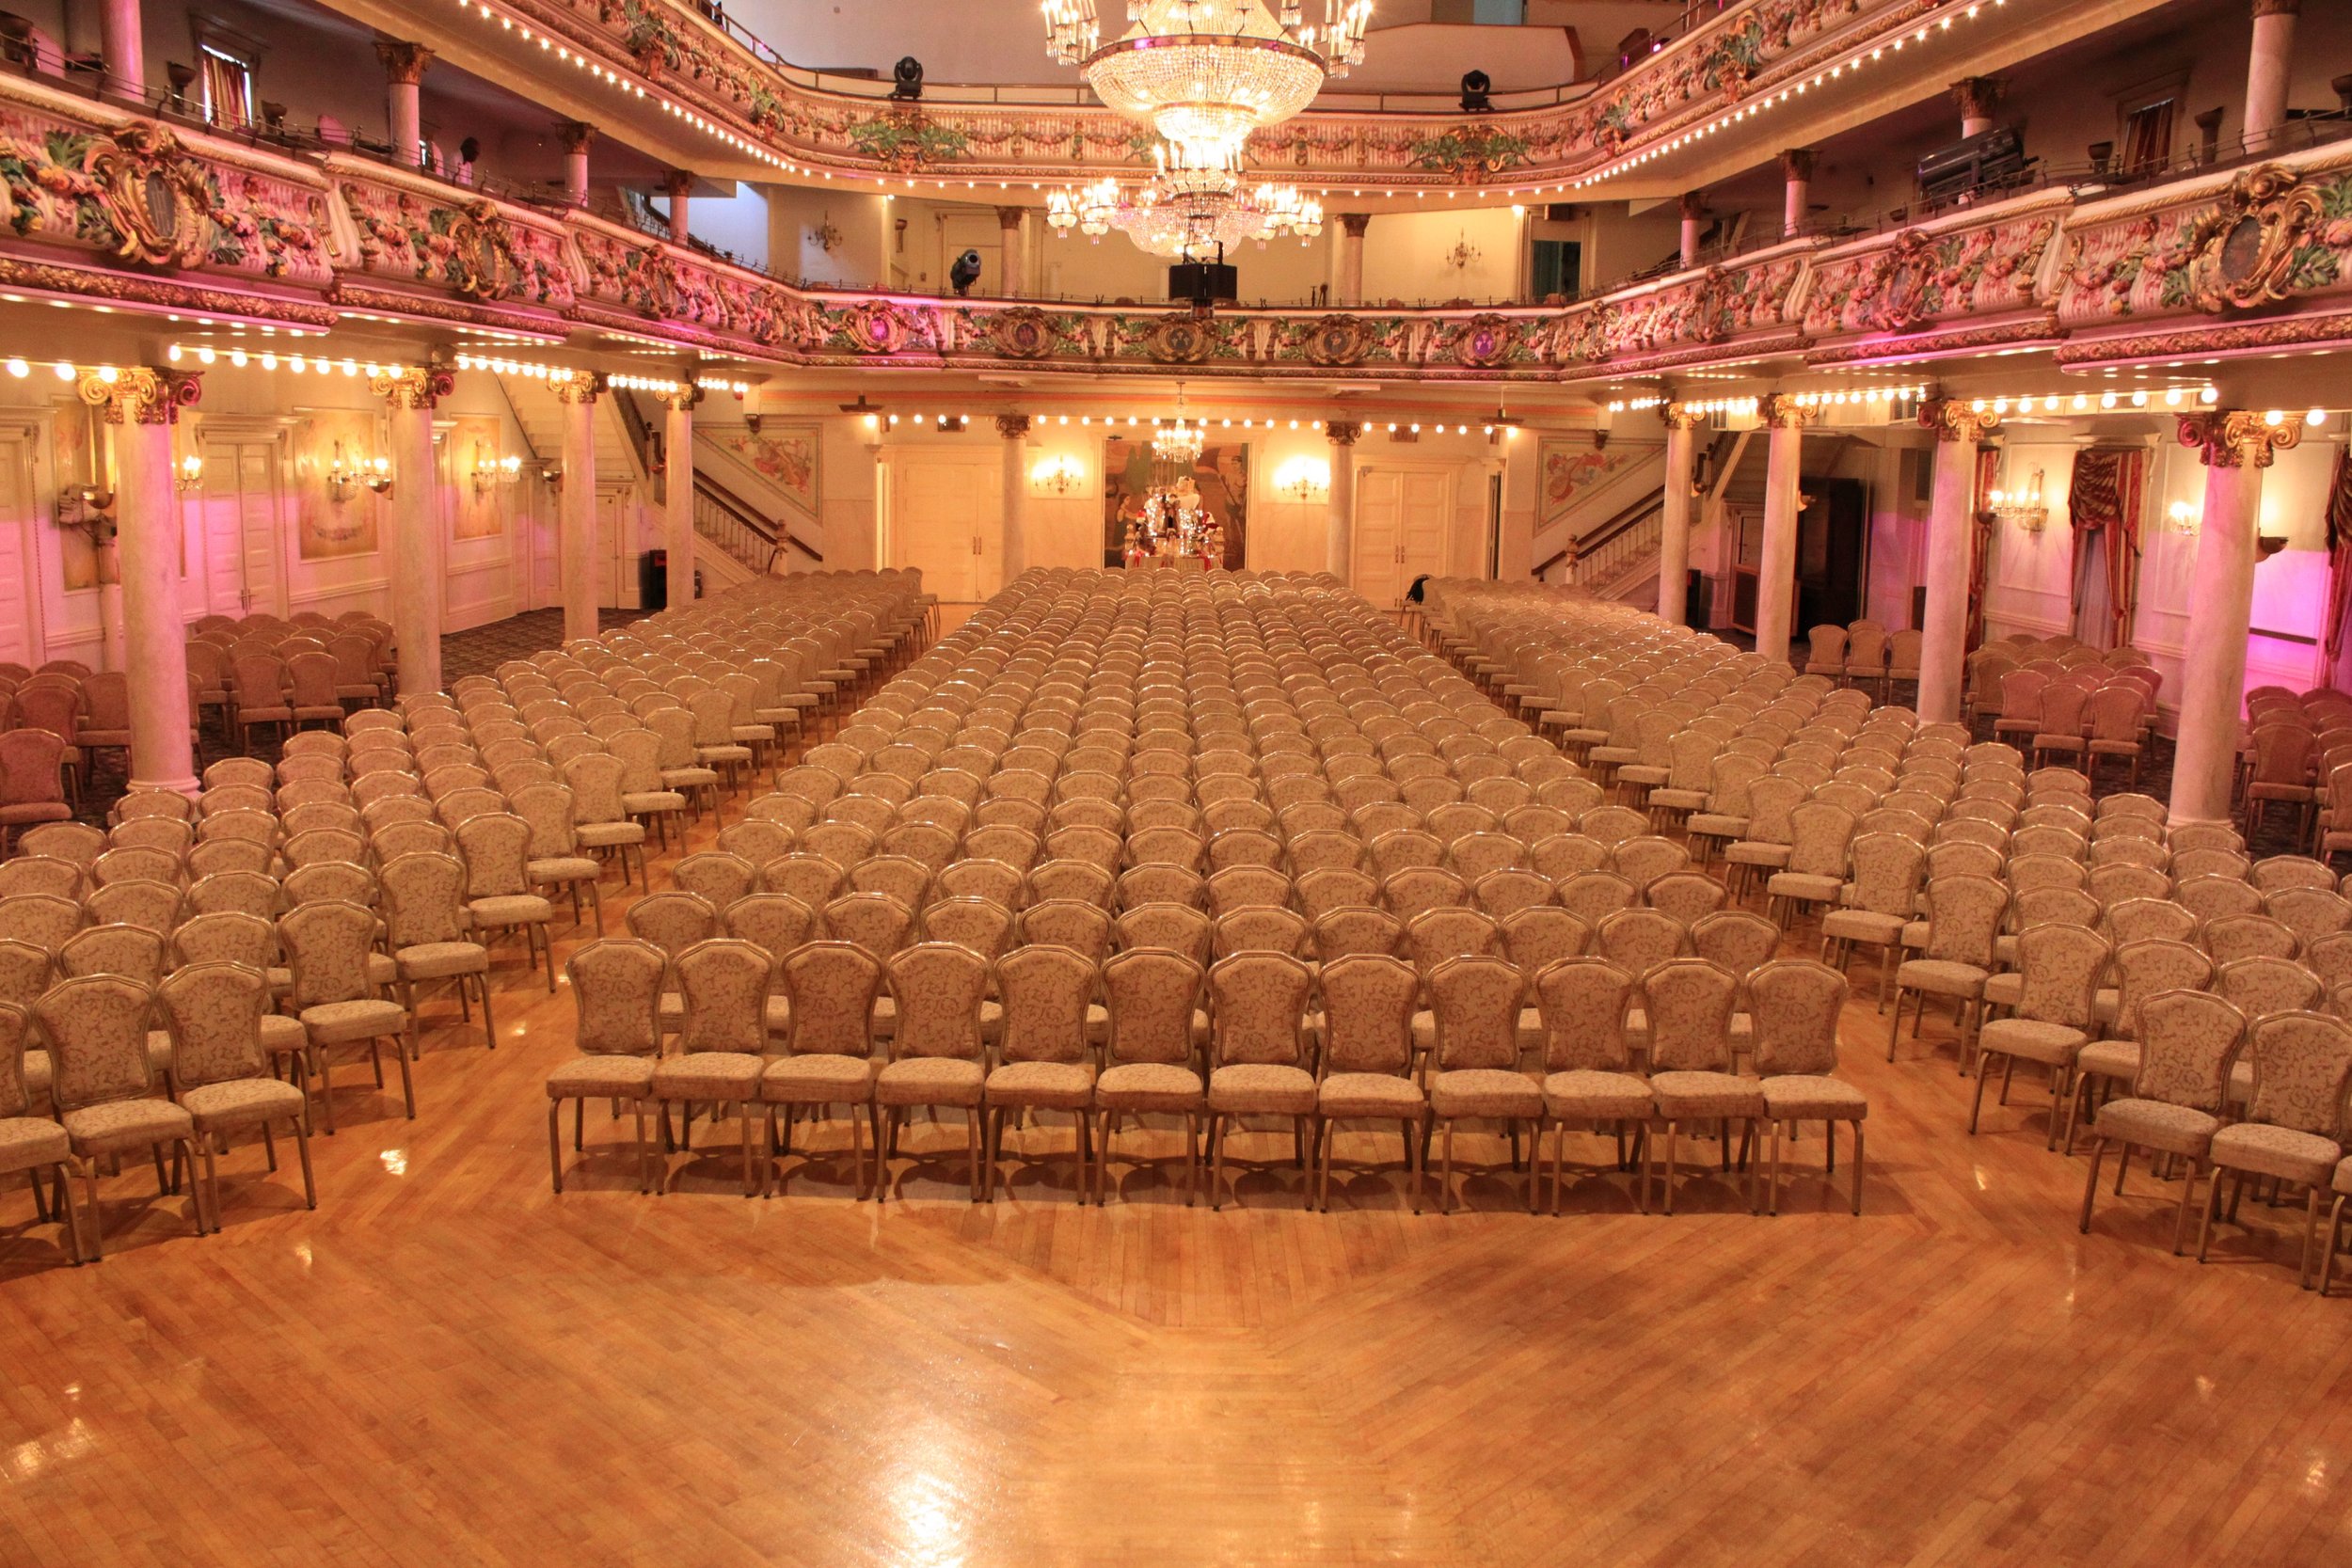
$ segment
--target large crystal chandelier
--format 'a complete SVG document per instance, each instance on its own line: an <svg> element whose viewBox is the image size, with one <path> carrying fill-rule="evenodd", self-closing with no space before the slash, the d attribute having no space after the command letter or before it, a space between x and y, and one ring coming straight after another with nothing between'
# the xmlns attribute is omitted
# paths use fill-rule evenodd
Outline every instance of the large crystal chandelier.
<svg viewBox="0 0 2352 1568"><path fill-rule="evenodd" d="M1178 412L1172 423L1155 424L1152 436L1152 447L1156 460L1177 471L1186 470L1204 450L1206 438L1205 423L1199 421L1188 421L1184 412L1183 386L1180 382L1178 391Z"/></svg>
<svg viewBox="0 0 2352 1568"><path fill-rule="evenodd" d="M1050 55L1080 68L1096 95L1110 108L1151 126L1193 166L1235 166L1249 133L1293 118L1309 105L1324 84L1361 61L1373 0L1322 0L1323 22L1307 25L1302 0L1279 0L1279 17L1262 0L1129 0L1130 29L1112 42L1104 43L1093 0L1044 0Z"/></svg>
<svg viewBox="0 0 2352 1568"><path fill-rule="evenodd" d="M1305 241L1321 232L1324 217L1321 202L1291 186L1265 184L1211 200L1184 193L1160 179L1132 191L1106 178L1081 188L1048 192L1046 220L1058 235L1075 230L1094 240L1116 228L1147 253L1174 260L1204 258L1244 242L1294 236Z"/></svg>

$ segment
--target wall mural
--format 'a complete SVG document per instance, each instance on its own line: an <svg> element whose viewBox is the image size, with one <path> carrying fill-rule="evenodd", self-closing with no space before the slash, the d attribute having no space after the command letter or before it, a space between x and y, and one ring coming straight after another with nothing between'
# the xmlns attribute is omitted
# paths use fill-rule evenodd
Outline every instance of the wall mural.
<svg viewBox="0 0 2352 1568"><path fill-rule="evenodd" d="M1171 474L1154 456L1148 437L1111 436L1105 439L1103 461L1104 525L1104 565L1122 565L1130 523L1140 524L1150 495L1163 487L1177 492L1188 505L1196 502L1221 531L1223 547L1220 563L1225 569L1240 570L1247 561L1249 452L1248 442L1212 442L1197 457Z"/></svg>
<svg viewBox="0 0 2352 1568"><path fill-rule="evenodd" d="M746 464L811 515L818 511L820 431L817 425L764 426L757 435L746 428L723 429L716 436L722 448Z"/></svg>
<svg viewBox="0 0 2352 1568"><path fill-rule="evenodd" d="M296 467L298 493L297 542L300 559L307 562L344 558L373 553L379 547L375 495L357 481L345 486L340 499L333 494L327 479L338 459L354 471L377 451L374 416L364 412L316 409L305 418Z"/></svg>
<svg viewBox="0 0 2352 1568"><path fill-rule="evenodd" d="M444 438L451 458L449 478L456 498L452 537L459 541L497 537L504 533L502 485L494 480L485 490L477 486L473 475L485 468L494 472L501 453L502 422L495 416L465 416L454 420Z"/></svg>
<svg viewBox="0 0 2352 1568"><path fill-rule="evenodd" d="M1580 498L1613 475L1662 451L1662 443L1613 441L1607 447L1596 447L1589 436L1580 436L1567 440L1542 440L1539 454L1539 530L1556 524L1573 511Z"/></svg>

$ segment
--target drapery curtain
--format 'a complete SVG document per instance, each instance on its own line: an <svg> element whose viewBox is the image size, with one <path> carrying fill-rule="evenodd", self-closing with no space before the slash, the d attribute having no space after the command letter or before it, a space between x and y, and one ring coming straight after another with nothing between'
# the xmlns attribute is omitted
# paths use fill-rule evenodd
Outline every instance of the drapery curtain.
<svg viewBox="0 0 2352 1568"><path fill-rule="evenodd" d="M1970 511L1974 540L1969 575L1969 602L1965 643L1966 649L1973 650L1984 641L1986 587L1994 520L1989 510L1989 495L1997 477L2001 453L1997 449L1983 448L1977 451Z"/></svg>
<svg viewBox="0 0 2352 1568"><path fill-rule="evenodd" d="M2347 643L2352 641L2352 448L2338 449L2326 508L2327 535L2329 556L2329 590L2323 642L2331 679L2341 682L2344 673L2343 664Z"/></svg>
<svg viewBox="0 0 2352 1568"><path fill-rule="evenodd" d="M2141 551L2140 524L2147 457L2144 449L2091 449L2076 452L2070 481L2068 509L2075 545L2078 586L2085 551L2091 551L2098 535L2105 533L2104 568L2107 623L2105 647L2127 645L2131 635ZM2083 607L2078 588L2075 609L2078 614Z"/></svg>

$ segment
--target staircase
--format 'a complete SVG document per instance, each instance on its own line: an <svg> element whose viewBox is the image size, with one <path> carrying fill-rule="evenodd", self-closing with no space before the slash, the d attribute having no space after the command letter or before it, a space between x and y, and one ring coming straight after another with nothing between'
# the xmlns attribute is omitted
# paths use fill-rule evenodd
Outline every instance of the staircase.
<svg viewBox="0 0 2352 1568"><path fill-rule="evenodd" d="M546 383L525 375L501 375L500 380L516 420L535 457L546 463L561 463L563 452L563 404ZM596 467L596 481L599 486L631 484L643 478L636 455L636 449L616 397L605 396L592 404Z"/></svg>
<svg viewBox="0 0 2352 1568"><path fill-rule="evenodd" d="M780 575L794 568L821 563L822 554L704 468L704 445L698 436L694 480L693 518L697 537L747 575Z"/></svg>

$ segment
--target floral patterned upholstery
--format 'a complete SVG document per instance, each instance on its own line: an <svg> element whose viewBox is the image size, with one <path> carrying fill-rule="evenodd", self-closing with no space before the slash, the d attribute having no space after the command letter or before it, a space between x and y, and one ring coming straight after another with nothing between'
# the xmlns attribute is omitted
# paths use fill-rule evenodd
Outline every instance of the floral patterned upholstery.
<svg viewBox="0 0 2352 1568"><path fill-rule="evenodd" d="M761 1053L766 1044L766 1000L775 974L775 962L763 948L739 939L714 938L694 944L673 959L672 968L684 1001L678 1045L685 1053Z"/></svg>

